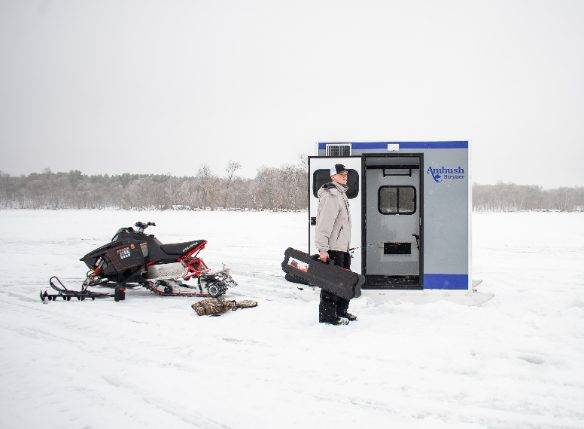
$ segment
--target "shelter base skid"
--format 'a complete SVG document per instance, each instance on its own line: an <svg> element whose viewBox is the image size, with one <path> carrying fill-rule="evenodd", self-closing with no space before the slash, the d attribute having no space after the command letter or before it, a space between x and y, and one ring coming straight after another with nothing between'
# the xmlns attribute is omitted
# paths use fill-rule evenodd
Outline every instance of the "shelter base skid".
<svg viewBox="0 0 584 429"><path fill-rule="evenodd" d="M454 290L468 290L468 276L464 274L425 274L423 277L423 283L420 284L420 276L397 276L375 275L365 275L366 280L362 288L365 289L431 289Z"/></svg>

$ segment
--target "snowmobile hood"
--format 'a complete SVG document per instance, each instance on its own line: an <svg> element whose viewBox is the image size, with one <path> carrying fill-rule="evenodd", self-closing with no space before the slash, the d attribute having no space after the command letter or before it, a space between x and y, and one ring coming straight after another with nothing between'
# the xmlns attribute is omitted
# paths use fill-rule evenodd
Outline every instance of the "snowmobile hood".
<svg viewBox="0 0 584 429"><path fill-rule="evenodd" d="M119 242L115 241L101 246L97 248L83 256L80 260L86 263L90 268L101 255L102 255L109 249L120 244Z"/></svg>

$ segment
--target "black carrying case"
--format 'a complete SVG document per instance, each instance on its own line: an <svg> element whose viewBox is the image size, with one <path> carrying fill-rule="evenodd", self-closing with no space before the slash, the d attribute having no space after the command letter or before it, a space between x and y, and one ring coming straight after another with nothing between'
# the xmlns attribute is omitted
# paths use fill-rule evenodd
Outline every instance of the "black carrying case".
<svg viewBox="0 0 584 429"><path fill-rule="evenodd" d="M285 252L284 259L281 266L284 272L294 277L301 279L307 284L323 289L347 300L361 296L361 288L365 281L365 277L351 271L332 264L323 263L318 259L298 250L289 247Z"/></svg>

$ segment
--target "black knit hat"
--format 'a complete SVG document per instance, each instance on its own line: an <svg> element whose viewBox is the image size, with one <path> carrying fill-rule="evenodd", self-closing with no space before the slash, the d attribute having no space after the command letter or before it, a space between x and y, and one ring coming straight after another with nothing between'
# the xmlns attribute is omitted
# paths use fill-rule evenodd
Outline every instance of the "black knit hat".
<svg viewBox="0 0 584 429"><path fill-rule="evenodd" d="M332 166L330 169L330 176L334 176L333 175L342 173L347 171L344 165L342 164L335 164L333 168Z"/></svg>

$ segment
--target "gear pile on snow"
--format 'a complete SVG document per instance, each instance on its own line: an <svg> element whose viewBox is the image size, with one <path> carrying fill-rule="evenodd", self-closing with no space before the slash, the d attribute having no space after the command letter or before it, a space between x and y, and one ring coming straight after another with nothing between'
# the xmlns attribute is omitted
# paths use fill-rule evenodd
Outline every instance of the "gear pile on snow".
<svg viewBox="0 0 584 429"><path fill-rule="evenodd" d="M113 297L116 301L125 300L125 288L144 287L158 295L165 296L210 297L221 297L229 287L237 285L225 265L221 271L211 271L198 255L207 243L206 239L170 244L162 244L154 235L143 233L150 226L156 226L153 222L144 223L136 222L135 228L130 227L120 228L109 243L98 248L79 259L88 266L89 270L80 290L67 289L56 276L50 277L49 284L56 293L51 294L44 290L40 295L42 301L54 301L60 298L66 301L76 298L80 300ZM87 288L96 286L109 287L114 289L114 293L94 292Z"/></svg>
<svg viewBox="0 0 584 429"><path fill-rule="evenodd" d="M241 308L249 308L256 307L258 303L252 300L243 300L239 301L231 300L226 300L222 298L208 298L195 303L191 306L200 317L205 315L212 316L218 316L230 310L234 311Z"/></svg>

